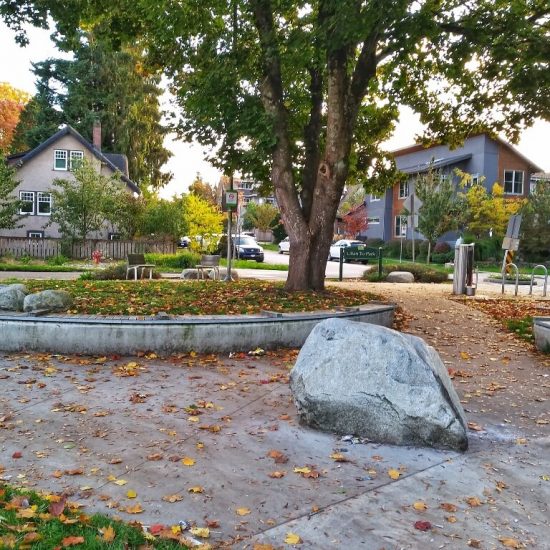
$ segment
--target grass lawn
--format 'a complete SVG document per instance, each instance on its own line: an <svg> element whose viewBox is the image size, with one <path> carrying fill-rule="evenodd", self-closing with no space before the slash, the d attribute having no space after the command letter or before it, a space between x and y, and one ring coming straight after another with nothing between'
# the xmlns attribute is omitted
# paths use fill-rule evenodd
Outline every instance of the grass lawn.
<svg viewBox="0 0 550 550"><path fill-rule="evenodd" d="M90 267L78 266L55 265L32 263L33 264L15 263L0 263L0 271L9 271L32 272L63 272L86 271Z"/></svg>
<svg viewBox="0 0 550 550"><path fill-rule="evenodd" d="M270 264L262 262L257 262L253 260L247 260L233 259L232 262L232 267L238 269L250 269L269 270L288 271L288 265L284 264ZM223 258L220 262L220 265L225 266L227 265L227 260Z"/></svg>
<svg viewBox="0 0 550 550"><path fill-rule="evenodd" d="M268 251L278 252L279 250L278 244L274 243L259 243L262 248L264 248L264 250L270 250Z"/></svg>
<svg viewBox="0 0 550 550"><path fill-rule="evenodd" d="M71 281L29 280L23 282L31 293L47 289L65 289L72 295L74 302L71 313L93 314L150 315L163 311L170 314L249 314L267 310L280 312L321 310L344 306L355 306L379 298L369 293L344 289L331 288L323 292L286 292L282 283L249 280L230 283L215 281L182 281L175 282L158 280L132 281Z"/></svg>
<svg viewBox="0 0 550 550"><path fill-rule="evenodd" d="M73 547L91 550L99 549L120 550L128 548L151 548L160 549L187 548L183 543L185 536L178 527L158 526L155 531L157 536L144 532L139 523L129 524L98 514L91 516L86 515L78 505L65 500L58 495L40 494L26 490L16 489L0 484L0 548L30 548L38 550ZM209 534L207 530L200 533L204 535Z"/></svg>

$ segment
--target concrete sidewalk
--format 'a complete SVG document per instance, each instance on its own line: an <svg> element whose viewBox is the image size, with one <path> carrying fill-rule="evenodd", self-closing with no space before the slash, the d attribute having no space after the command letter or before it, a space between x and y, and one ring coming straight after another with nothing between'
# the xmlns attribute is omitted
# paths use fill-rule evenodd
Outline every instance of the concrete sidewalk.
<svg viewBox="0 0 550 550"><path fill-rule="evenodd" d="M0 479L30 487L69 494L88 513L96 510L143 523L173 525L183 521L210 528L210 545L252 549L256 543L286 549L289 532L301 538L300 548L430 549L435 548L549 548L550 457L548 401L550 394L549 360L503 332L483 314L448 299L449 285L371 285L368 290L387 293L388 298L400 302L409 314L409 329L435 345L452 373L472 428L470 449L466 454L347 441L302 427L298 422L286 379L297 353L285 351L263 357L182 355L161 359L151 352L139 357L66 357L46 355L6 355L0 359L0 463L4 468ZM414 527L417 521L429 522L432 528L425 532ZM340 463L330 455L341 454L348 460ZM398 479L390 477L389 470L398 470ZM137 498L128 498L129 489L137 493ZM19 450L23 458L11 458Z"/></svg>

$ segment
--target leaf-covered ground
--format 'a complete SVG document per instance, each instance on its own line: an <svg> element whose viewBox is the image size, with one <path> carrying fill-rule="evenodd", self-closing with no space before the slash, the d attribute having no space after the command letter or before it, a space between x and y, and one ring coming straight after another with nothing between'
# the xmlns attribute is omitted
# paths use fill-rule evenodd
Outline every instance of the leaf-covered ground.
<svg viewBox="0 0 550 550"><path fill-rule="evenodd" d="M74 304L70 311L75 314L132 315L151 315L160 312L176 315L252 314L265 310L281 312L322 310L364 304L377 297L366 292L336 288L332 287L324 292L287 292L281 284L258 281L241 281L229 284L215 281L191 281L181 282L159 281L49 281L33 280L24 282L30 292L35 292L47 289L64 289L72 295Z"/></svg>

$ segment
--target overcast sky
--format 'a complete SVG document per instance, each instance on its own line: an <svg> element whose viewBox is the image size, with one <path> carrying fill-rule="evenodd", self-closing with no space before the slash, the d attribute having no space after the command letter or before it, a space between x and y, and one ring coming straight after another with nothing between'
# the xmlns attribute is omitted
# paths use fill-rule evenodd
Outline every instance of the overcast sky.
<svg viewBox="0 0 550 550"><path fill-rule="evenodd" d="M13 32L0 21L0 80L31 93L35 93L34 76L31 70L31 63L44 60L49 57L59 57L60 53L55 48L50 40L48 31L31 28L29 32L30 44L25 48L19 47L15 42ZM165 145L174 154L165 167L174 174L173 181L161 191L161 195L168 197L184 192L199 171L206 182L216 184L220 176L219 172L203 159L204 153L200 146L176 141L173 136L168 136ZM539 121L531 128L525 131L517 147L519 151L545 171L550 173L550 123ZM421 129L418 119L410 110L403 110L400 122L392 139L385 145L390 150L414 144L414 137Z"/></svg>

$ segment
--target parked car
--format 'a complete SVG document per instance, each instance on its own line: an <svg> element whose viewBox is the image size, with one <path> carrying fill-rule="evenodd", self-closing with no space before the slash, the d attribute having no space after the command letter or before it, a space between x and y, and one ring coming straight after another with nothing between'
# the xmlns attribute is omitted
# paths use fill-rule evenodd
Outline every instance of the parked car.
<svg viewBox="0 0 550 550"><path fill-rule="evenodd" d="M280 241L278 246L279 248L279 254L289 253L290 245L289 237L288 236L281 241Z"/></svg>
<svg viewBox="0 0 550 550"><path fill-rule="evenodd" d="M191 241L190 237L186 236L182 237L181 236L179 243L178 242L178 247L183 248L189 248L190 243Z"/></svg>
<svg viewBox="0 0 550 550"><path fill-rule="evenodd" d="M353 246L364 245L364 243L356 240L342 239L333 244L330 248L328 261L334 260L339 261L340 257L340 250L346 247Z"/></svg>
<svg viewBox="0 0 550 550"><path fill-rule="evenodd" d="M247 259L254 260L259 263L264 261L264 250L253 237L245 235L232 236L233 249L236 257L240 259ZM218 253L223 257L227 257L227 236L224 235L220 240L218 246Z"/></svg>

